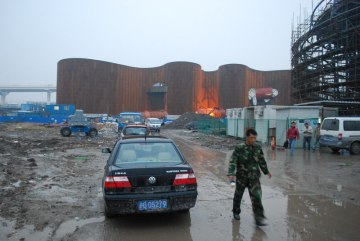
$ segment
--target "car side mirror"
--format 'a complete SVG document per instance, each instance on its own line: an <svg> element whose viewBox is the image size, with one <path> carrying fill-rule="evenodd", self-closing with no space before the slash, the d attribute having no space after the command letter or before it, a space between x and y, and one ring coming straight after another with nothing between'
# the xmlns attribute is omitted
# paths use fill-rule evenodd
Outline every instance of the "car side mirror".
<svg viewBox="0 0 360 241"><path fill-rule="evenodd" d="M111 152L110 148L103 148L101 152L104 153L111 153Z"/></svg>

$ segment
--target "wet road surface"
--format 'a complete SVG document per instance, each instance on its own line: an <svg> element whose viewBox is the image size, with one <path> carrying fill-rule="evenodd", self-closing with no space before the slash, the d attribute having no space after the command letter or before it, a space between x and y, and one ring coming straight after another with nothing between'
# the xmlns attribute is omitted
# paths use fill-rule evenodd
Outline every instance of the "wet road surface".
<svg viewBox="0 0 360 241"><path fill-rule="evenodd" d="M223 150L219 151L198 145L187 137L192 133L178 131L166 131L164 134L174 139L186 158L192 165L197 177L199 194L196 206L187 213L179 213L121 216L111 219L105 219L103 215L97 216L87 219L74 219L65 221L53 232L47 229L31 233L32 227L26 227L6 240L18 240L26 234L24 240L104 240L108 241L123 240L155 240L159 241L172 240L188 241L217 240L225 241L230 240L347 240L359 240L360 234L360 206L360 160L359 156L343 155L335 155L325 151L312 152L296 150L293 157L289 156L286 150L273 150L263 147L269 168L273 175L271 181L265 175L261 179L263 191L263 203L269 226L258 228L254 223L249 195L245 192L241 206L242 210L240 221L233 221L231 211L234 188L229 185L226 174L229 159L233 151ZM101 190L99 187L98 196L94 198L98 204L98 209L102 210ZM2 230L9 228L10 224L4 225L4 220L0 220L3 224Z"/></svg>
<svg viewBox="0 0 360 241"><path fill-rule="evenodd" d="M333 173L332 170L346 169L344 173L351 174L349 170L355 167L359 171L358 157L348 155L338 156L328 153L298 151L294 157L289 157L286 151L275 151L264 149L268 162L269 167L273 174L272 181L263 176L263 202L269 222L268 226L259 228L254 225L249 195L245 193L242 205L241 221L233 221L231 210L234 189L229 185L226 175L227 164L232 151L222 152L211 150L205 147L201 147L183 138L181 133L174 134L168 133L177 143L185 156L192 164L197 175L199 196L196 206L188 213L161 214L118 217L112 220L107 220L92 224L79 230L72 236L73 240L80 240L86 236L90 240L178 240L184 241L193 240L283 240L358 240L360 233L359 227L360 209L356 203L359 199L359 177L335 179L344 172ZM346 188L348 193L338 198L337 194ZM94 234L93 239L89 238L89 232Z"/></svg>
<svg viewBox="0 0 360 241"><path fill-rule="evenodd" d="M264 175L261 180L263 189L263 202L269 225L265 227L257 228L254 224L249 194L245 192L243 200L241 218L240 222L232 220L231 212L233 189L228 184L226 176L227 164L232 151L222 152L200 149L192 143L178 137L183 135L172 136L180 144L180 148L190 160L196 160L193 165L199 179L199 196L197 205L191 213L191 230L198 228L199 232L191 232L193 240L314 240L357 240L360 235L359 225L360 211L359 205L360 175L360 156L351 156L346 153L342 155L334 155L326 150L311 152L298 149L293 157L289 156L286 150L279 150L273 151L267 148L263 148L273 178L270 180Z"/></svg>

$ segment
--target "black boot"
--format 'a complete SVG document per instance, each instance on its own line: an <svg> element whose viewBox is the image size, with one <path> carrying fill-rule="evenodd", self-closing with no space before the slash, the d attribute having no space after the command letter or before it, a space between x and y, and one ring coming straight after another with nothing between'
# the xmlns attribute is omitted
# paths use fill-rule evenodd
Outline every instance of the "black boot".
<svg viewBox="0 0 360 241"><path fill-rule="evenodd" d="M233 218L236 220L240 220L240 216L239 213L235 213L234 211L233 216Z"/></svg>
<svg viewBox="0 0 360 241"><path fill-rule="evenodd" d="M267 225L266 218L264 217L259 217L255 218L256 225L259 226L266 226Z"/></svg>

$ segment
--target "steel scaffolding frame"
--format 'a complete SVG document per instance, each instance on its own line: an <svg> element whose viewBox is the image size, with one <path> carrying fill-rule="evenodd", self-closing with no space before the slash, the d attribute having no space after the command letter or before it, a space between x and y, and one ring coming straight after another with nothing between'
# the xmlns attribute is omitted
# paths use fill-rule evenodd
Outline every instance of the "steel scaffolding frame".
<svg viewBox="0 0 360 241"><path fill-rule="evenodd" d="M360 101L360 0L322 0L314 9L310 17L296 27L292 32L292 36L291 61L292 69L291 73L292 77L292 103L296 104L299 103L317 101ZM358 105L352 108L346 107L348 115L360 115L360 109Z"/></svg>

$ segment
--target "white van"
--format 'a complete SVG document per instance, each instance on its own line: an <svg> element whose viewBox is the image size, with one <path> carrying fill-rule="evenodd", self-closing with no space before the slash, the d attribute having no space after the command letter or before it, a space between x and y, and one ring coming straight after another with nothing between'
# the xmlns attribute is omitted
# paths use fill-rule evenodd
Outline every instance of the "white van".
<svg viewBox="0 0 360 241"><path fill-rule="evenodd" d="M353 154L360 154L360 117L330 117L324 119L321 126L320 133L320 145L330 147L334 152L338 152L340 149L344 149L348 150Z"/></svg>

